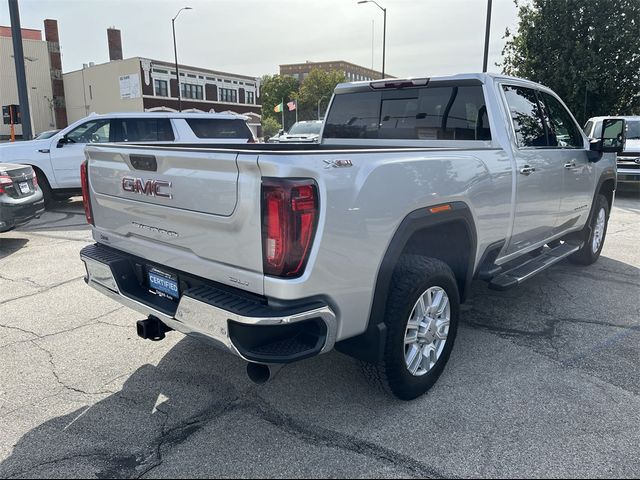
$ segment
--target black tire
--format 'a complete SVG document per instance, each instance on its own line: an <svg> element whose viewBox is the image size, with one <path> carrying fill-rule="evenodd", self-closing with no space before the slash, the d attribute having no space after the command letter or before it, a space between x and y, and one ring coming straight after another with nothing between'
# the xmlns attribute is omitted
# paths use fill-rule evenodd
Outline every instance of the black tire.
<svg viewBox="0 0 640 480"><path fill-rule="evenodd" d="M46 208L50 207L54 202L55 204L56 199L48 181L46 177L41 170L37 170L36 173L38 184L43 194L44 203Z"/></svg>
<svg viewBox="0 0 640 480"><path fill-rule="evenodd" d="M443 371L452 350L457 332L459 313L459 294L456 279L450 267L440 260L414 255L403 255L394 271L385 313L385 322L387 329L387 336L383 357L378 364L364 363L362 365L365 376L377 386L403 400L412 400L426 393L435 383ZM418 299L431 287L441 287L449 297L450 319L448 334L442 352L431 369L421 376L415 376L409 371L405 359L405 335L409 319Z"/></svg>
<svg viewBox="0 0 640 480"><path fill-rule="evenodd" d="M600 256L606 237L610 208L607 198L603 195L599 194L596 199L596 205L592 212L591 217L580 235L581 240L584 242L580 250L579 250L568 258L573 263L584 265L590 265L596 262ZM594 250L594 238L597 231L596 227L600 213L604 210L604 226L601 239L597 249Z"/></svg>

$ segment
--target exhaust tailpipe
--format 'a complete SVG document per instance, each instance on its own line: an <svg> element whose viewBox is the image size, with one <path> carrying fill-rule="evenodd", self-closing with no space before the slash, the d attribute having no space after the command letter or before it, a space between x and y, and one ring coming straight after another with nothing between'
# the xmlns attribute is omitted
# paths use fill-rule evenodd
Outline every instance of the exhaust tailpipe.
<svg viewBox="0 0 640 480"><path fill-rule="evenodd" d="M141 320L137 322L137 332L138 336L144 339L148 339L154 341L159 341L165 338L165 333L172 330L172 329L168 327L157 318L151 316L145 320Z"/></svg>
<svg viewBox="0 0 640 480"><path fill-rule="evenodd" d="M255 363L247 363L247 374L250 380L254 383L258 385L262 385L269 381L272 377L271 369L268 365Z"/></svg>

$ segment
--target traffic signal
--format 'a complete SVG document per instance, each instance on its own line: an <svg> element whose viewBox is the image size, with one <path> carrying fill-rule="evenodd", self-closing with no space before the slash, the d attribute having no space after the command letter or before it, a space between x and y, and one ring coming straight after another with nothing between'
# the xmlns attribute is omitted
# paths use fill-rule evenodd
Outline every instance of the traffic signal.
<svg viewBox="0 0 640 480"><path fill-rule="evenodd" d="M21 124L21 120L20 105L6 105L2 107L2 112L3 122L5 125L14 124Z"/></svg>

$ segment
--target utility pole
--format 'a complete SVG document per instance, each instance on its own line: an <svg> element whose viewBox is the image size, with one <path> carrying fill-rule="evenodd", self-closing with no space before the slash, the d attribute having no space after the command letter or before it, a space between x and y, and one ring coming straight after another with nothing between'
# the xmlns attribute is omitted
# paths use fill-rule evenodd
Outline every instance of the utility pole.
<svg viewBox="0 0 640 480"><path fill-rule="evenodd" d="M387 10L381 6L374 0L361 0L357 2L359 4L372 3L376 5L379 9L383 11L383 45L382 68L382 78L385 79L385 67L386 45L386 22Z"/></svg>
<svg viewBox="0 0 640 480"><path fill-rule="evenodd" d="M22 127L22 136L24 140L29 140L33 137L32 133L30 112L24 58L20 19L19 13L18 0L8 0L12 35L16 75Z"/></svg>
<svg viewBox="0 0 640 480"><path fill-rule="evenodd" d="M483 72L487 73L488 55L489 48L490 30L492 10L492 0L488 0L487 10L486 27L485 38L484 53L483 68Z"/></svg>

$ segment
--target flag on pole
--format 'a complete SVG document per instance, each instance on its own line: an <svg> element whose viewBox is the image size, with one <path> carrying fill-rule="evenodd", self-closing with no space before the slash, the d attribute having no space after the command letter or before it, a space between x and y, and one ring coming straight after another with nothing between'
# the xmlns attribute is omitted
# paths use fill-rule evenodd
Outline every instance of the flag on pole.
<svg viewBox="0 0 640 480"><path fill-rule="evenodd" d="M289 111L291 111L296 110L297 106L297 102L295 100L287 103L287 104Z"/></svg>
<svg viewBox="0 0 640 480"><path fill-rule="evenodd" d="M279 112L283 112L283 102L282 102L274 107L274 112L279 113Z"/></svg>

